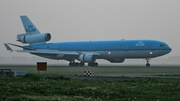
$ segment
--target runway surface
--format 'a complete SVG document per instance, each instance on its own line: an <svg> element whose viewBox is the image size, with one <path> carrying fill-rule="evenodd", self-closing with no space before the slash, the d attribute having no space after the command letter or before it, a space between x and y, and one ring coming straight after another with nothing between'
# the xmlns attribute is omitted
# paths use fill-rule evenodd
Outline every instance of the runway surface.
<svg viewBox="0 0 180 101"><path fill-rule="evenodd" d="M40 72L40 74L45 74L50 76L55 75L61 75L70 77L76 79L102 79L105 77L113 78L117 79L117 77L143 77L160 78L180 78L180 65L155 65L150 67L146 67L141 65L130 65L112 66L108 66L90 67L87 66L83 67L76 67L62 66L52 65L48 65L47 67L47 71L45 72ZM0 69L10 69L13 71L28 71L28 73L38 73L36 65L0 65ZM95 77L84 77L83 75L85 70L89 70L94 72ZM98 78L99 77L101 78Z"/></svg>

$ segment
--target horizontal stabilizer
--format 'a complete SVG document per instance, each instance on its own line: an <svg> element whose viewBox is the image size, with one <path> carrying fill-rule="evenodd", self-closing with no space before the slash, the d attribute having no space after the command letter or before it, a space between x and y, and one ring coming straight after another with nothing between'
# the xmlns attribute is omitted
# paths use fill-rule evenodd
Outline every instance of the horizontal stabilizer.
<svg viewBox="0 0 180 101"><path fill-rule="evenodd" d="M7 45L9 44L4 43L5 46L8 51L12 52L13 50Z"/></svg>
<svg viewBox="0 0 180 101"><path fill-rule="evenodd" d="M34 48L30 48L18 45L10 43L7 44L11 45L22 48L29 50L36 50ZM9 48L10 48L10 47L9 46Z"/></svg>

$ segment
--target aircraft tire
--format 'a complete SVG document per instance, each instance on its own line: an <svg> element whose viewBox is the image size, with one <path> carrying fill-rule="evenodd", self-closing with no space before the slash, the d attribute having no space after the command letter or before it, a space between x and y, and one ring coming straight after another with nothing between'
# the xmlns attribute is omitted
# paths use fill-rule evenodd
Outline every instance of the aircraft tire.
<svg viewBox="0 0 180 101"><path fill-rule="evenodd" d="M98 65L97 61L95 64L94 62L94 66L98 66Z"/></svg>
<svg viewBox="0 0 180 101"><path fill-rule="evenodd" d="M69 66L73 66L73 63L69 63Z"/></svg>
<svg viewBox="0 0 180 101"><path fill-rule="evenodd" d="M98 63L96 62L94 63L88 63L88 66L98 66Z"/></svg>
<svg viewBox="0 0 180 101"><path fill-rule="evenodd" d="M75 63L69 63L69 66L79 66L81 64L77 62Z"/></svg>
<svg viewBox="0 0 180 101"><path fill-rule="evenodd" d="M150 67L150 64L148 63L147 62L146 67Z"/></svg>
<svg viewBox="0 0 180 101"><path fill-rule="evenodd" d="M85 65L84 62L80 62L79 65L79 66L83 67Z"/></svg>

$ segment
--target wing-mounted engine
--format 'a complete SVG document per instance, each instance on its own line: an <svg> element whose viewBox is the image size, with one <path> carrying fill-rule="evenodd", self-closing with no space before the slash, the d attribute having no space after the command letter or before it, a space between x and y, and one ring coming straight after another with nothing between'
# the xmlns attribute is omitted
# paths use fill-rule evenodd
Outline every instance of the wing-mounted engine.
<svg viewBox="0 0 180 101"><path fill-rule="evenodd" d="M28 43L28 44L39 43L45 43L46 41L50 41L51 37L51 34L49 33L35 34L28 34L24 33L26 34L21 34L17 35L17 41L19 41L23 43L23 44Z"/></svg>
<svg viewBox="0 0 180 101"><path fill-rule="evenodd" d="M86 53L88 54L81 54L78 59L80 60L78 61L85 62L92 62L92 63L96 61L96 59L94 55L92 54L90 54Z"/></svg>
<svg viewBox="0 0 180 101"><path fill-rule="evenodd" d="M111 63L122 63L126 60L123 58L116 58L109 60Z"/></svg>

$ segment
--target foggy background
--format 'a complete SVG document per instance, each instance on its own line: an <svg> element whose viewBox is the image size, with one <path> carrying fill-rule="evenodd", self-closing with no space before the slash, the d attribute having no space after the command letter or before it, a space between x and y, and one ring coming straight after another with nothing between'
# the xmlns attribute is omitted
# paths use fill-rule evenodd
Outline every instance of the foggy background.
<svg viewBox="0 0 180 101"><path fill-rule="evenodd" d="M0 43L0 64L11 64L18 63L16 64L29 63L35 63L38 61L48 61L53 64L68 64L68 62L45 59L32 55L24 53L8 52L4 46L4 43L8 43L8 42L20 45L24 45L16 40L16 35L20 34L25 32L22 23L20 19L20 15L27 15L37 28L42 32L50 32L52 37L50 42L74 41L89 40L109 40L132 39L150 39L159 40L167 43L172 49L171 53L161 57L152 60L150 63L163 63L180 64L180 44L180 0L37 0L1 0L0 3ZM130 64L140 63L144 65L147 61L140 59L141 60L136 60L125 60L125 64ZM109 62L100 60L100 64L101 63L109 64ZM11 48L16 49L21 49L12 46Z"/></svg>

